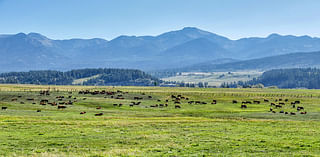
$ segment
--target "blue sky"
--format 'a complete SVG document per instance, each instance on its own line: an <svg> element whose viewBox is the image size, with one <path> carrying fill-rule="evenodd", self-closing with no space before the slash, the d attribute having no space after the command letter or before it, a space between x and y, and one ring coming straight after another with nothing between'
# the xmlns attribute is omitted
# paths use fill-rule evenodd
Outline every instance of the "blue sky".
<svg viewBox="0 0 320 157"><path fill-rule="evenodd" d="M189 26L196 27L228 37L232 39L237 39L243 37L257 36L264 37L272 33L299 35L307 35L320 37L320 0L0 0L0 34L14 34L20 32L28 33L31 32L37 32L54 39L85 38L92 38L97 37L110 40L120 35L157 35L167 31L176 30Z"/></svg>

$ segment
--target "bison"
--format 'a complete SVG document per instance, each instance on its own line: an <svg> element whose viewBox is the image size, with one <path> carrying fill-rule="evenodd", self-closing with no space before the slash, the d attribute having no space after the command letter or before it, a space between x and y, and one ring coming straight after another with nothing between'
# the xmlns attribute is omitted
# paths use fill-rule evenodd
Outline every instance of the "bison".
<svg viewBox="0 0 320 157"><path fill-rule="evenodd" d="M99 114L95 114L95 116L102 116L104 114L102 113L97 113Z"/></svg>
<svg viewBox="0 0 320 157"><path fill-rule="evenodd" d="M58 109L64 109L68 107L62 105L58 105Z"/></svg>
<svg viewBox="0 0 320 157"><path fill-rule="evenodd" d="M245 104L241 105L241 108L247 108L247 105L243 105Z"/></svg>

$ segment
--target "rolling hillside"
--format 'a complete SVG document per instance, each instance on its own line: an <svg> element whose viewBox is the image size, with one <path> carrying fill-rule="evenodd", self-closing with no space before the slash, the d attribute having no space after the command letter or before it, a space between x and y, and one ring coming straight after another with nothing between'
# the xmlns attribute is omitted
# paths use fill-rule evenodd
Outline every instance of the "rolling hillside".
<svg viewBox="0 0 320 157"><path fill-rule="evenodd" d="M309 53L296 53L274 56L248 60L231 62L227 63L219 64L214 64L214 62L210 62L199 64L178 69L174 70L177 72L200 71L204 72L223 71L234 71L257 70L264 71L266 70L284 68L297 68L316 67L320 67L320 61L319 63L320 56L320 52L311 52Z"/></svg>

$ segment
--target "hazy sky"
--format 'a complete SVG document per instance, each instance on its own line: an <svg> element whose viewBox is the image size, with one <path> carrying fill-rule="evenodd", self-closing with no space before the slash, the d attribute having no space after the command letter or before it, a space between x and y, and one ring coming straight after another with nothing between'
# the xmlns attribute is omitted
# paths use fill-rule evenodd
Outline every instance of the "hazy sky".
<svg viewBox="0 0 320 157"><path fill-rule="evenodd" d="M307 35L320 37L320 0L0 0L0 34L14 34L20 32L28 33L31 32L37 32L54 39L81 38L92 38L96 37L108 39L109 40L120 35L157 35L168 31L180 29L187 26L196 27L234 39L252 36L266 36L272 33L300 35Z"/></svg>

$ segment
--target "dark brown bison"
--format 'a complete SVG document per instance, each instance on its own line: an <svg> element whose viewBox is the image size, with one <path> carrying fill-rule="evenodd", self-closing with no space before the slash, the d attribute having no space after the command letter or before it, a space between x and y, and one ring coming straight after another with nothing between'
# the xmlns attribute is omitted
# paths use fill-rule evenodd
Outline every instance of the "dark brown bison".
<svg viewBox="0 0 320 157"><path fill-rule="evenodd" d="M99 114L95 114L95 116L102 116L104 114L102 113L97 113Z"/></svg>
<svg viewBox="0 0 320 157"><path fill-rule="evenodd" d="M305 112L300 112L300 114L307 114L306 110Z"/></svg>
<svg viewBox="0 0 320 157"><path fill-rule="evenodd" d="M241 108L247 108L247 105L243 105L245 104L241 105Z"/></svg>
<svg viewBox="0 0 320 157"><path fill-rule="evenodd" d="M84 111L82 112L79 113L81 114L86 114L86 112Z"/></svg>
<svg viewBox="0 0 320 157"><path fill-rule="evenodd" d="M260 104L260 101L258 101L254 100L253 103L256 104Z"/></svg>
<svg viewBox="0 0 320 157"><path fill-rule="evenodd" d="M177 105L175 105L175 109L181 108L181 106Z"/></svg>
<svg viewBox="0 0 320 157"><path fill-rule="evenodd" d="M297 111L304 110L304 107L302 107L298 106L297 109Z"/></svg>
<svg viewBox="0 0 320 157"><path fill-rule="evenodd" d="M0 109L5 110L7 109L7 107L3 107Z"/></svg>
<svg viewBox="0 0 320 157"><path fill-rule="evenodd" d="M58 109L64 109L68 107L62 105L58 105Z"/></svg>
<svg viewBox="0 0 320 157"><path fill-rule="evenodd" d="M282 106L280 105L275 105L276 108L282 108Z"/></svg>

